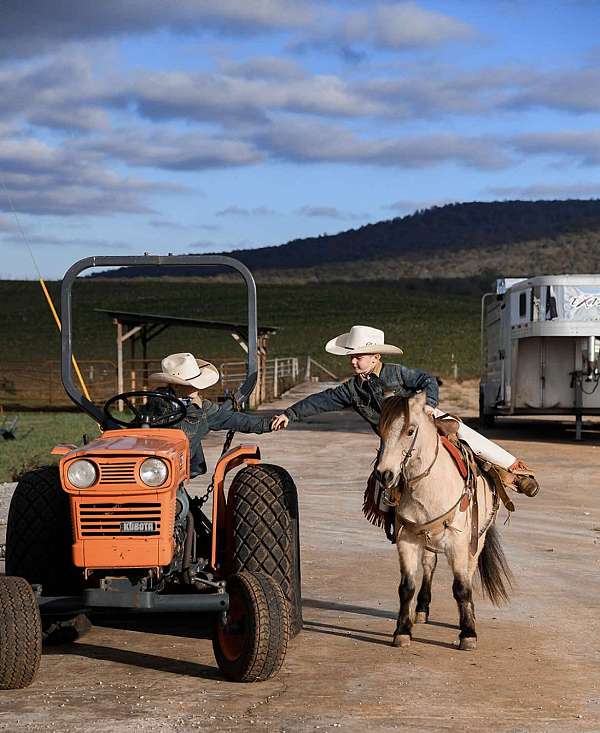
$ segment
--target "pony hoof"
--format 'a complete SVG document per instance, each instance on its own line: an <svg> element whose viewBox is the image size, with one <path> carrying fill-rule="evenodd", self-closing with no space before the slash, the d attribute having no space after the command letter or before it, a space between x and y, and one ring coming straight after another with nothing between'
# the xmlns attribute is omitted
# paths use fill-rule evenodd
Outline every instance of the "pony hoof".
<svg viewBox="0 0 600 733"><path fill-rule="evenodd" d="M459 649L465 651L472 651L476 650L477 646L477 639L474 637L461 638L459 644Z"/></svg>
<svg viewBox="0 0 600 733"><path fill-rule="evenodd" d="M427 612L423 611L418 611L415 615L415 623L418 624L424 624L428 622L428 618L429 614Z"/></svg>
<svg viewBox="0 0 600 733"><path fill-rule="evenodd" d="M411 636L407 634L394 634L393 640L392 642L392 646L397 647L409 647L411 640Z"/></svg>

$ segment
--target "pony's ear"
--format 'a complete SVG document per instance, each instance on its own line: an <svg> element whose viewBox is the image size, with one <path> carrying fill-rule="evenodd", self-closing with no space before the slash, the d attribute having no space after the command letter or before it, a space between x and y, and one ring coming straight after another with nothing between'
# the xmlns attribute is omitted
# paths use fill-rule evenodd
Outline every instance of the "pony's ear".
<svg viewBox="0 0 600 733"><path fill-rule="evenodd" d="M423 410L426 404L426 400L427 396L424 391L418 391L410 400L411 404L420 409Z"/></svg>
<svg viewBox="0 0 600 733"><path fill-rule="evenodd" d="M395 393L393 389L387 388L389 389L384 390L383 396L384 398L384 400L389 398L390 397L394 396Z"/></svg>

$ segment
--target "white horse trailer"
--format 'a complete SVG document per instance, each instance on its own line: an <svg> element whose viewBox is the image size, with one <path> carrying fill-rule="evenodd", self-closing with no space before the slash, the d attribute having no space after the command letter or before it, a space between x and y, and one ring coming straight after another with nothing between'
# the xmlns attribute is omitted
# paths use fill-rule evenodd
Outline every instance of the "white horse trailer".
<svg viewBox="0 0 600 733"><path fill-rule="evenodd" d="M480 418L483 425L492 425L496 416L544 414L576 416L576 438L580 440L582 415L600 415L600 399L598 359L600 348L600 275L537 276L529 279L499 279L496 284L496 292L483 295L481 310L481 349Z"/></svg>

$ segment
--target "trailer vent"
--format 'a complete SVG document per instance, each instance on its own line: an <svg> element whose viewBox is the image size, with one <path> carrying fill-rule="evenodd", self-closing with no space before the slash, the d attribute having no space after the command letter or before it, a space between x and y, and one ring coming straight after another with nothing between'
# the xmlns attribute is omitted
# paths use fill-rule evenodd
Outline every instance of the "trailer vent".
<svg viewBox="0 0 600 733"><path fill-rule="evenodd" d="M152 536L160 534L161 518L161 503L143 503L129 502L127 503L82 503L79 507L79 516L81 533L81 537L120 536Z"/></svg>
<svg viewBox="0 0 600 733"><path fill-rule="evenodd" d="M98 462L100 470L100 475L99 484L136 484L136 470L137 462L121 462L117 463L113 462L107 463Z"/></svg>

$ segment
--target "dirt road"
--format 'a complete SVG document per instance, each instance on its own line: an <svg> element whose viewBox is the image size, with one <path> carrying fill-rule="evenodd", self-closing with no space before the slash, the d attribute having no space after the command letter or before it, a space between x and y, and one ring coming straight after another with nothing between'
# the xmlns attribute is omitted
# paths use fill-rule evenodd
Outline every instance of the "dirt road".
<svg viewBox="0 0 600 733"><path fill-rule="evenodd" d="M445 560L440 563L434 584L431 623L415 628L415 638L409 650L390 647L397 607L398 572L395 551L380 531L366 523L360 512L365 478L377 444L375 436L352 414L338 413L317 418L282 433L258 437L265 460L286 466L295 478L300 492L303 585L305 630L291 643L283 670L276 679L256 685L235 685L220 678L205 629L190 620L178 626L161 624L97 626L75 646L47 649L38 679L28 690L0 693L0 731L178 731L183 730L350 731L565 731L600 731L600 432L586 431L584 443L574 445L572 427L544 421L515 423L488 433L538 469L543 490L537 499L518 498L517 512L503 532L504 544L518 583L510 607L498 609L476 597L479 650L461 653L452 645L457 635L455 606ZM444 394L464 413L473 410L474 396L470 387L452 387ZM222 435L213 434L207 442L209 458L215 460Z"/></svg>

